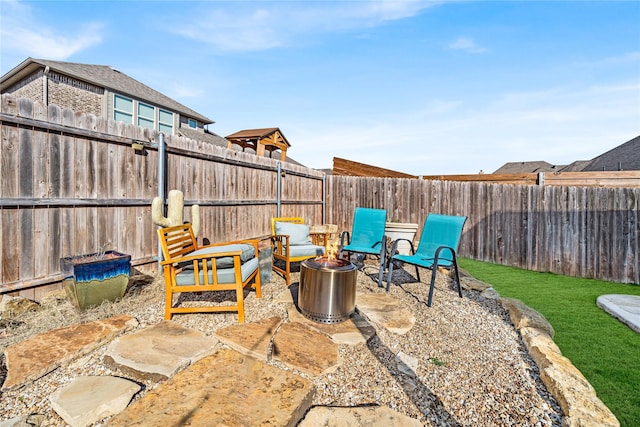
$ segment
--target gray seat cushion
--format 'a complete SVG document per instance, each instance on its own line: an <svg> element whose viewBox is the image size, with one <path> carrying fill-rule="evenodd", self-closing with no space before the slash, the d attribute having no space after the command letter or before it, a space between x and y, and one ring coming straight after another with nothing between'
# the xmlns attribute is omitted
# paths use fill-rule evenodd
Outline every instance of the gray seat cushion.
<svg viewBox="0 0 640 427"><path fill-rule="evenodd" d="M241 265L241 273L243 282L258 268L259 262L257 258L253 258ZM235 283L235 273L234 268L217 269L217 277L219 283ZM186 270L176 275L176 283L179 285L191 285L195 284L193 270ZM204 284L204 273L201 269L199 273L200 277L200 283ZM211 284L213 280L212 270L208 270L208 278Z"/></svg>
<svg viewBox="0 0 640 427"><path fill-rule="evenodd" d="M307 244L309 245L298 245L294 246L292 245L290 250L291 252L290 257L311 256L320 256L325 254L325 248L322 246ZM287 252L287 247L283 248L285 255Z"/></svg>

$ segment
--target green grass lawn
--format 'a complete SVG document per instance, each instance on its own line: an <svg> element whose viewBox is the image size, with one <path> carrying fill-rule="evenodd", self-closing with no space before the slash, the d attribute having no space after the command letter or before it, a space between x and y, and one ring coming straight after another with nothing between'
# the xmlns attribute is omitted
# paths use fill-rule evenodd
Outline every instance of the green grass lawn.
<svg viewBox="0 0 640 427"><path fill-rule="evenodd" d="M640 286L563 276L549 273L541 273L466 259L460 259L460 266L478 279L489 284L503 296L519 299L545 316L555 329L554 340L564 354L583 374L594 387L598 396L612 411L623 426L633 427L640 426L640 335L596 306L597 296L605 294L619 294L640 295Z"/></svg>

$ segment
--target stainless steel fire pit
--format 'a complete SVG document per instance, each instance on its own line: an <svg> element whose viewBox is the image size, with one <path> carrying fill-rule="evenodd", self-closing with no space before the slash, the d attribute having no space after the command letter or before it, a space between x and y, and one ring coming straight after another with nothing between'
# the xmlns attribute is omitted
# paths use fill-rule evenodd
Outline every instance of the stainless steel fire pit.
<svg viewBox="0 0 640 427"><path fill-rule="evenodd" d="M301 263L300 282L298 296L298 305L304 316L316 322L328 324L339 323L348 319L355 309L355 296L357 276L357 267L349 261L340 259L330 260L321 258L307 260Z"/></svg>

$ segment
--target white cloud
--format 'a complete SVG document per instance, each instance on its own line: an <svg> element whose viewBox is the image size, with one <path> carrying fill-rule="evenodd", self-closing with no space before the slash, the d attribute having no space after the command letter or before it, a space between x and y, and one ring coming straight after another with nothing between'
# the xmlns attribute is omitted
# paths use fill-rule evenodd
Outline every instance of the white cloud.
<svg viewBox="0 0 640 427"><path fill-rule="evenodd" d="M412 114L400 112L374 126L366 123L362 126L334 127L327 132L286 125L288 138L292 143L291 156L302 163L315 168L331 167L331 161L334 156L417 175L430 175L485 172L491 173L506 162L543 160L553 164L568 164L577 160L588 160L640 134L640 114L636 106L640 87L636 82L627 84L554 89L520 94L497 94L491 104L473 105L442 101L433 105L450 105L450 109L440 110L430 105Z"/></svg>
<svg viewBox="0 0 640 427"><path fill-rule="evenodd" d="M449 44L448 48L452 50L461 50L467 52L476 54L489 52L487 49L477 45L475 41L471 38L467 37L459 37L454 41Z"/></svg>
<svg viewBox="0 0 640 427"><path fill-rule="evenodd" d="M407 18L416 15L422 10L440 3L431 1L373 1L321 2L288 2L232 3L225 3L223 8L214 3L205 3L207 9L198 11L198 15L191 18L186 17L178 24L174 20L167 27L172 31L183 36L209 44L222 51L256 51L291 45L310 35L339 31L368 28L390 21Z"/></svg>
<svg viewBox="0 0 640 427"><path fill-rule="evenodd" d="M2 24L0 31L3 51L26 56L59 60L63 60L78 52L102 42L102 25L95 22L88 22L74 28L73 34L63 29L56 28L49 23L38 22L32 13L30 6L17 1L2 1L3 6L0 12L0 20Z"/></svg>

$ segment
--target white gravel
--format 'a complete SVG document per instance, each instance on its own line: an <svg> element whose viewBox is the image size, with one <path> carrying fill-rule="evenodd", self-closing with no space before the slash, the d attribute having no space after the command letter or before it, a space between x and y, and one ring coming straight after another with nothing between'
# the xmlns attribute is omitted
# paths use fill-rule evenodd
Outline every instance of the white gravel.
<svg viewBox="0 0 640 427"><path fill-rule="evenodd" d="M416 324L407 334L397 335L382 329L366 344L340 346L341 367L334 372L312 379L317 387L313 405L346 406L385 405L431 426L561 426L562 416L559 406L541 382L537 368L529 356L507 313L497 301L483 298L476 291L463 291L463 298L459 298L448 277L439 273L432 307L426 307L430 272L424 271L421 283L412 283L412 277L401 269L394 271L394 278L390 293L415 314ZM51 408L47 397L55 390L80 375L124 375L104 365L102 359L106 346L18 390L3 393L0 397L0 421L20 415L39 414L35 419L43 426L65 426L64 422ZM57 313L60 318L52 327L61 327L69 324L125 313L137 317L141 328L162 321L163 305L160 276L152 285L136 286L139 291L128 293L123 303L105 304L99 308L79 314L64 298L49 301L46 312L50 317ZM285 288L284 280L273 273L271 283L263 284L263 299L257 299L252 291L245 300L246 321L250 322L277 315L288 321L286 305L274 301ZM236 314L191 314L174 316L173 320L184 326L200 330L209 335L219 328L237 324ZM8 324L0 335L0 351L15 342L42 331L42 327L29 327L28 321L21 326ZM386 292L375 284L377 273L370 265L358 273L358 292ZM417 362L416 375L410 374L397 356ZM136 398L158 385L147 381L144 390ZM4 380L4 360L0 372L0 383ZM289 369L276 361L270 363L283 369ZM294 273L292 279L295 287L299 274Z"/></svg>

